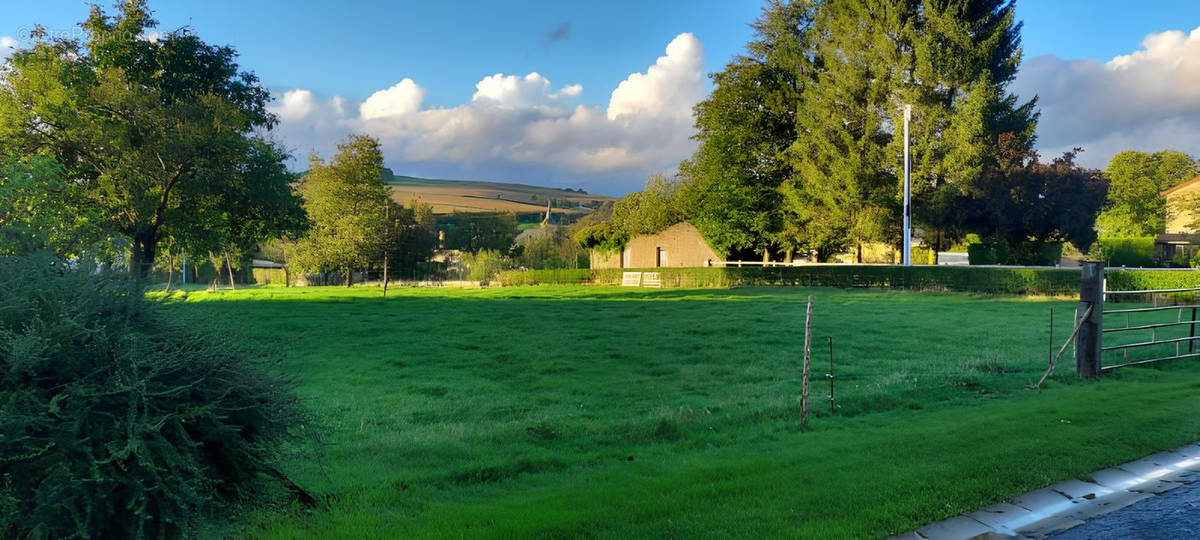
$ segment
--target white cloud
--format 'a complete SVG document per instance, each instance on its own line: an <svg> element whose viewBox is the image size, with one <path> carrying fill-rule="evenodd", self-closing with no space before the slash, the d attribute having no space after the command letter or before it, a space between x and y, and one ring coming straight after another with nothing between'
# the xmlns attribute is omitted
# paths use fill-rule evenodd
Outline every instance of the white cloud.
<svg viewBox="0 0 1200 540"><path fill-rule="evenodd" d="M8 58L15 50L19 48L19 43L15 38L8 36L0 36L0 59Z"/></svg>
<svg viewBox="0 0 1200 540"><path fill-rule="evenodd" d="M1200 155L1200 27L1188 33L1173 30L1149 35L1143 41L1142 48L1129 54L1117 56L1105 63L1092 59L1064 60L1055 56L1038 57L1025 62L1012 88L1021 96L1038 95L1042 115L1038 125L1039 143L1047 157L1076 146L1086 149L1080 161L1089 166L1103 167L1114 153L1129 148L1147 150L1173 148Z"/></svg>
<svg viewBox="0 0 1200 540"><path fill-rule="evenodd" d="M691 109L706 93L701 43L691 34L680 34L645 72L631 74L612 91L606 107L571 103L584 93L581 84L564 85L556 91L550 80L537 72L521 75L492 74L480 80L470 102L448 107L422 108L426 91L408 77L389 89L376 92L360 104L357 116L350 116L331 103L321 103L306 89L287 90L271 108L281 119L281 131L286 142L324 137L326 152L349 131L366 132L380 138L391 164L442 164L449 174L467 170L486 171L490 177L505 176L510 171L535 171L545 179L569 175L628 179L625 185L613 186L617 191L639 187L649 172L671 170L694 150Z"/></svg>
<svg viewBox="0 0 1200 540"><path fill-rule="evenodd" d="M425 90L421 88L410 78L406 78L388 89L375 92L360 105L360 114L365 119L371 119L405 115L418 111L425 97Z"/></svg>
<svg viewBox="0 0 1200 540"><path fill-rule="evenodd" d="M665 56L659 57L654 65L649 67L646 73L636 73L631 75L612 92L606 116L612 121L623 115L651 114L691 117L691 107L704 95L704 83L701 68L703 53L701 44L692 33L684 33L676 37L667 47Z"/></svg>

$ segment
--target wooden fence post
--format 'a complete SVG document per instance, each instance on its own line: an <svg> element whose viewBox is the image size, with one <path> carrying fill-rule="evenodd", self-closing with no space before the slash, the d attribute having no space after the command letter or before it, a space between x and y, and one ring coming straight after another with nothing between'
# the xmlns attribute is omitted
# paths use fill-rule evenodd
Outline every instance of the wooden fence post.
<svg viewBox="0 0 1200 540"><path fill-rule="evenodd" d="M1084 262L1081 273L1079 312L1088 317L1075 321L1079 326L1076 342L1076 361L1077 373L1084 378L1097 378L1101 371L1101 355L1102 341L1101 337L1103 306L1104 262Z"/></svg>
<svg viewBox="0 0 1200 540"><path fill-rule="evenodd" d="M809 415L808 401L810 372L811 352L812 317L813 299L810 294L807 303L802 372L802 391L801 398L802 420L801 424L802 430L806 428Z"/></svg>

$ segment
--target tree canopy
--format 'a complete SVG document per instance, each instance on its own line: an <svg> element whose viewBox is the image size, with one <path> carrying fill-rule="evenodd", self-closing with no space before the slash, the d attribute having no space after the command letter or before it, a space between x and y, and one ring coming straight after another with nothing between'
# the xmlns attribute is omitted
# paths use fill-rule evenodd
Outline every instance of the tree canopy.
<svg viewBox="0 0 1200 540"><path fill-rule="evenodd" d="M252 73L240 71L233 48L209 45L187 29L166 33L154 41L142 37L156 25L144 0L122 2L119 14L110 17L95 5L82 27L87 31L85 40L57 38L14 53L0 78L0 139L8 152L20 156L44 155L60 163L70 194L62 200L75 212L94 213L101 232L130 240L130 271L144 276L154 262L159 243L170 236L183 246L209 246L279 233L279 228L295 222L297 199L290 197L287 175L281 174L286 154L259 135L275 126L275 118L267 109L269 94ZM221 216L200 215L201 209L219 209Z"/></svg>
<svg viewBox="0 0 1200 540"><path fill-rule="evenodd" d="M822 258L866 242L899 243L904 141L900 135L905 104L912 107L912 163L915 218L926 232L955 238L977 225L950 202L980 191L971 185L990 173L1021 165L1033 146L1037 115L1034 101L1021 102L1007 90L1021 62L1020 25L1010 0L867 1L851 0L773 0L766 4L745 53L712 76L715 87L710 97L696 106L697 153L681 165L680 201L683 212L724 256L805 250Z"/></svg>
<svg viewBox="0 0 1200 540"><path fill-rule="evenodd" d="M353 270L366 268L380 253L386 227L385 208L389 200L388 189L382 181L383 159L378 141L366 135L353 135L344 143L339 144L337 153L327 162L315 155L311 156L308 171L301 180L300 189L304 207L311 222L310 231L298 242L295 260L297 266L308 272L325 272L336 270L345 272L348 285Z"/></svg>
<svg viewBox="0 0 1200 540"><path fill-rule="evenodd" d="M1200 164L1185 153L1172 150L1164 150L1152 153L1127 150L1113 156L1103 174L1110 183L1105 207L1096 222L1096 227L1102 236L1121 237L1152 236L1164 232L1167 203L1161 192L1200 175Z"/></svg>

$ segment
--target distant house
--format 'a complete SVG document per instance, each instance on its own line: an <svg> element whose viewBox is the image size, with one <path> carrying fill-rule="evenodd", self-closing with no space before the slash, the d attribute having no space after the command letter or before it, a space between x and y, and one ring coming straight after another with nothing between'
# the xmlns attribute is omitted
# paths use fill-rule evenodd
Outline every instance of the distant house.
<svg viewBox="0 0 1200 540"><path fill-rule="evenodd" d="M629 241L621 252L606 253L595 250L591 252L591 268L642 268L665 267L697 267L710 266L715 262L723 260L707 243L698 229L689 223L683 222L671 226L657 233L636 236Z"/></svg>
<svg viewBox="0 0 1200 540"><path fill-rule="evenodd" d="M1169 260L1180 253L1190 259L1200 248L1197 242L1197 231L1195 225L1200 220L1200 216L1182 204L1192 197L1200 197L1200 176L1197 177L1166 190L1162 194L1166 200L1167 206L1166 224L1164 232L1156 238L1156 255L1161 260Z"/></svg>

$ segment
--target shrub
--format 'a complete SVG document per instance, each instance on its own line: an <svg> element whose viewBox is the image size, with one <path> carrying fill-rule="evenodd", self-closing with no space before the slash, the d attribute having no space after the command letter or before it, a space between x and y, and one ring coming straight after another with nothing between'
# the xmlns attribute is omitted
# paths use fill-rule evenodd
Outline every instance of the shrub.
<svg viewBox="0 0 1200 540"><path fill-rule="evenodd" d="M911 245L911 260L913 265L937 265L937 260L936 251L931 247L927 245Z"/></svg>
<svg viewBox="0 0 1200 540"><path fill-rule="evenodd" d="M510 265L509 259L498 251L492 250L481 250L473 254L464 254L463 263L467 270L466 279L470 281L478 281L485 285L492 280L504 269Z"/></svg>
<svg viewBox="0 0 1200 540"><path fill-rule="evenodd" d="M1060 264L1064 245L1060 242L1023 242L1015 245L1010 245L1002 243L975 243L968 246L968 261L970 265L997 265L1056 266Z"/></svg>
<svg viewBox="0 0 1200 540"><path fill-rule="evenodd" d="M0 259L0 403L0 537L50 537L133 538L182 536L203 516L219 510L221 504L244 499L258 490L265 473L283 478L273 464L297 414L293 399L281 382L264 375L256 364L257 353L209 326L187 320L144 298L140 284L118 275L68 267L47 256Z"/></svg>
<svg viewBox="0 0 1200 540"><path fill-rule="evenodd" d="M1101 255L1107 266L1112 267L1126 266L1131 267L1152 267L1157 266L1155 259L1155 237L1143 237L1121 238L1111 237L1098 239L1098 244L1100 248Z"/></svg>
<svg viewBox="0 0 1200 540"><path fill-rule="evenodd" d="M623 271L657 271L666 287L717 287L778 285L851 288L862 287L883 287L904 289L1023 294L1073 294L1079 290L1079 271L1066 269L1028 269L937 266L831 265L805 265L786 267L715 268L711 267L683 268L603 269L560 271L556 274L545 271L519 271L505 272L500 279L504 285L524 285L554 283L579 283L585 281L606 285L619 285ZM585 280L583 272L590 272Z"/></svg>

